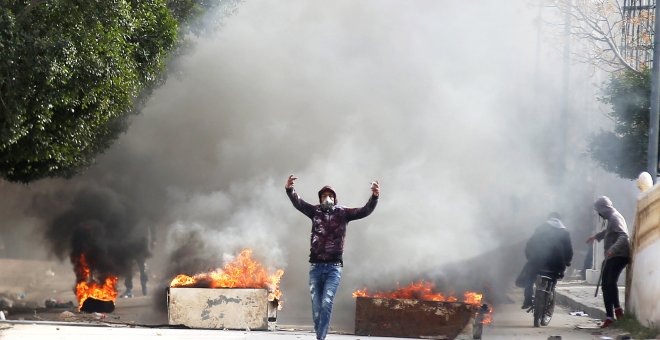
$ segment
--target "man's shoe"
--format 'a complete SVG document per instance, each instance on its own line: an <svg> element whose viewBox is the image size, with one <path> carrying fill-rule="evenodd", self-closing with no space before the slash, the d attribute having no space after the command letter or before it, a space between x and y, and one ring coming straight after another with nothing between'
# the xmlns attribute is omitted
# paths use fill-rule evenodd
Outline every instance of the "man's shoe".
<svg viewBox="0 0 660 340"><path fill-rule="evenodd" d="M601 328L606 328L612 325L615 321L612 319L608 317L608 318L604 320L600 327Z"/></svg>
<svg viewBox="0 0 660 340"><path fill-rule="evenodd" d="M119 296L122 298L133 298L133 294L131 290L127 290L121 295Z"/></svg>
<svg viewBox="0 0 660 340"><path fill-rule="evenodd" d="M533 302L524 302L522 306L521 305L521 309L526 309L531 308L533 304L531 303Z"/></svg>
<svg viewBox="0 0 660 340"><path fill-rule="evenodd" d="M614 309L615 315L617 320L620 319L622 319L624 316L624 312L622 308L620 307Z"/></svg>

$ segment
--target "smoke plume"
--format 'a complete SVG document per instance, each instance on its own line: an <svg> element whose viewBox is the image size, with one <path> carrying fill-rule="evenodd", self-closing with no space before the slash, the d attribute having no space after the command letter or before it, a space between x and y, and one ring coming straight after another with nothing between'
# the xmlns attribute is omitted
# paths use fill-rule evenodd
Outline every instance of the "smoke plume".
<svg viewBox="0 0 660 340"><path fill-rule="evenodd" d="M193 52L177 61L183 76L171 79L151 98L125 135L84 175L71 181L45 181L23 189L6 184L1 190L11 192L17 205L32 205L44 196L70 203L51 212L17 215L43 222L53 252L61 256L85 221L95 221L95 234L115 263L124 269L122 240L134 231L154 226L157 237L151 271L165 282L173 275L215 269L246 246L267 266L284 268L282 323L311 323L307 281L310 221L291 206L283 189L289 173L299 177L295 189L307 202L317 203L316 190L329 183L336 189L340 203L354 208L366 204L371 180L379 180L382 188L380 202L371 217L349 223L346 239L344 274L335 305L334 327L351 328L353 317L352 291L363 288L393 288L421 278L435 279L439 289L503 289L512 282L522 251L516 252L552 209L563 214L579 248L580 238L590 232L593 198L604 193L613 198L629 220L635 190L596 169L583 154L585 136L604 124L596 99L598 79L587 66L571 64L569 97L562 97L561 46L544 33L550 28L538 26L538 6L526 1L335 1L331 2L292 0L285 2L245 1L214 35L200 38ZM568 102L567 124L561 122L561 102Z"/></svg>

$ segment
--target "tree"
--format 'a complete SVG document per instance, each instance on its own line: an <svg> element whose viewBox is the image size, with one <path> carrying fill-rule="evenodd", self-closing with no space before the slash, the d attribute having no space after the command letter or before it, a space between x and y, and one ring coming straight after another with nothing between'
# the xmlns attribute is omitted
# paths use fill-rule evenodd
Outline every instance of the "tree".
<svg viewBox="0 0 660 340"><path fill-rule="evenodd" d="M642 170L646 168L649 125L651 74L649 69L638 72L628 70L613 74L610 80L604 88L604 97L600 100L611 105L612 111L608 113L608 117L614 122L614 131L601 130L598 134L594 135L589 145L589 152L593 159L599 163L603 169L616 174L624 178L635 179Z"/></svg>
<svg viewBox="0 0 660 340"><path fill-rule="evenodd" d="M550 2L564 14L568 14L571 19L570 32L579 48L573 55L579 61L593 65L611 73L609 81L604 84L602 102L610 105L613 110L606 115L615 123L612 131L602 130L591 137L588 148L589 155L604 169L624 178L634 179L647 167L649 130L651 84L650 65L653 57L654 13L655 8L650 0L551 0Z"/></svg>
<svg viewBox="0 0 660 340"><path fill-rule="evenodd" d="M201 13L219 4L219 0L0 0L0 176L10 181L28 182L47 177L70 177L92 164L97 154L103 152L127 128L130 115L139 112L139 106L153 89L164 82L167 58L181 45L180 27L192 22Z"/></svg>
<svg viewBox="0 0 660 340"><path fill-rule="evenodd" d="M570 17L569 34L574 37L575 47L573 58L611 72L626 70L636 73L640 73L649 66L652 55L652 42L654 31L654 7L650 5L648 0L547 0L551 6L557 8L559 12Z"/></svg>

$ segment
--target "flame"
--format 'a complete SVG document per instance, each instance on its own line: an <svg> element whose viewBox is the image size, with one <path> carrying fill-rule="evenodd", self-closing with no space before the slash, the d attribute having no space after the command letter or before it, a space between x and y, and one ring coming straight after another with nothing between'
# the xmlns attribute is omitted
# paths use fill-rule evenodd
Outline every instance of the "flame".
<svg viewBox="0 0 660 340"><path fill-rule="evenodd" d="M491 305L488 305L488 311L485 315L483 321L482 319L482 324L483 324L487 325L492 323L493 319L492 317L493 313L493 309Z"/></svg>
<svg viewBox="0 0 660 340"><path fill-rule="evenodd" d="M115 301L117 297L118 293L116 289L118 278L117 276L110 275L106 277L100 282L92 277L90 268L87 260L85 254L80 254L76 261L74 258L74 269L76 273L77 280L76 289L76 295L79 305L79 309L81 308L85 300L90 297L98 300L107 301Z"/></svg>
<svg viewBox="0 0 660 340"><path fill-rule="evenodd" d="M204 273L199 273L192 276L181 274L175 277L171 282L170 287L188 287L231 288L267 288L269 292L268 300L272 301L281 299L282 293L279 288L279 284L284 272L282 269L278 269L270 275L267 271L259 262L252 260L252 249L243 249L234 261L228 263L221 269L219 268L213 271Z"/></svg>
<svg viewBox="0 0 660 340"><path fill-rule="evenodd" d="M388 292L383 292L369 293L367 287L361 290L357 290L351 295L355 297L392 298L393 299L413 299L446 302L458 302L459 299L452 295L447 295L433 291L434 285L432 282L427 282L423 281L414 282L403 288L398 288L394 291ZM482 324L490 324L492 321L492 313L493 309L490 305L482 304L483 298L483 294L469 291L463 294L462 302L471 305L481 308L485 306L489 309L483 316Z"/></svg>
<svg viewBox="0 0 660 340"><path fill-rule="evenodd" d="M478 305L481 304L482 299L484 294L480 294L475 292L465 292L464 295L464 302L468 304Z"/></svg>
<svg viewBox="0 0 660 340"><path fill-rule="evenodd" d="M367 289L358 290L353 293L353 297L367 297L382 298L405 299L414 299L445 302L457 302L459 299L452 295L447 295L433 291L434 283L430 282L420 281L418 282L414 282L405 287L396 290L391 292L383 292L369 293ZM481 294L471 293L470 294L478 295L480 300Z"/></svg>

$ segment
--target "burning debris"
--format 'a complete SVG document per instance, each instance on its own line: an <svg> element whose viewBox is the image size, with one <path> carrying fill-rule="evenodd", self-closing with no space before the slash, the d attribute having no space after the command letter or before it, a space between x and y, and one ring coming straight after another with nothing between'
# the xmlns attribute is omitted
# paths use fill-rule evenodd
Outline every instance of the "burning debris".
<svg viewBox="0 0 660 340"><path fill-rule="evenodd" d="M192 276L181 274L175 277L170 283L170 287L175 288L264 288L269 291L268 301L279 301L282 295L279 286L280 280L284 273L283 269L278 269L274 272L269 274L262 264L252 259L252 249L244 249L239 254L235 260L227 264L221 269L219 268L213 271L204 273L199 273Z"/></svg>
<svg viewBox="0 0 660 340"><path fill-rule="evenodd" d="M56 299L51 298L46 300L44 304L45 308L50 309L67 309L75 307L73 301L63 302Z"/></svg>
<svg viewBox="0 0 660 340"><path fill-rule="evenodd" d="M487 305L482 303L482 294L474 292L464 292L461 301L452 294L433 292L434 284L430 282L420 281L390 292L379 292L371 294L365 289L355 291L352 296L356 298L356 335L409 337L444 338L453 339L467 327L470 320L474 320L474 327L479 328L479 334L483 324L490 324L492 309Z"/></svg>
<svg viewBox="0 0 660 340"><path fill-rule="evenodd" d="M434 283L423 281L418 282L414 282L405 287L396 289L395 291L387 292L383 292L369 293L367 288L362 290L358 290L353 293L353 297L369 297L378 298L401 299L410 299L445 302L458 302L459 299L452 295L448 295L436 292L433 291ZM481 305L481 302L483 295L475 292L465 292L463 298L462 302L471 305Z"/></svg>
<svg viewBox="0 0 660 340"><path fill-rule="evenodd" d="M168 320L170 324L181 324L195 328L274 330L277 311L280 307L279 300L282 294L279 288L279 282L285 272L279 268L273 273L269 273L262 265L251 258L253 250L243 249L233 262L226 263L222 269L190 276L183 274L178 275L171 281L168 296Z"/></svg>
<svg viewBox="0 0 660 340"><path fill-rule="evenodd" d="M53 196L47 195L35 201L33 209L49 218L45 237L50 243L51 251L61 259L69 258L76 276L75 291L80 312L114 312L114 303L118 295L117 288L118 276L130 273L134 262L139 258L147 258L150 254L146 236L152 223L141 217L135 206L123 196L110 189L93 185L84 185L69 192L57 193ZM58 203L58 209L48 212L52 202Z"/></svg>
<svg viewBox="0 0 660 340"><path fill-rule="evenodd" d="M76 275L76 285L75 290L79 305L79 311L91 313L95 312L110 313L114 311L114 306L118 293L116 288L118 277L110 274L100 274L92 273L85 254L81 254L77 257L72 257L72 261Z"/></svg>

